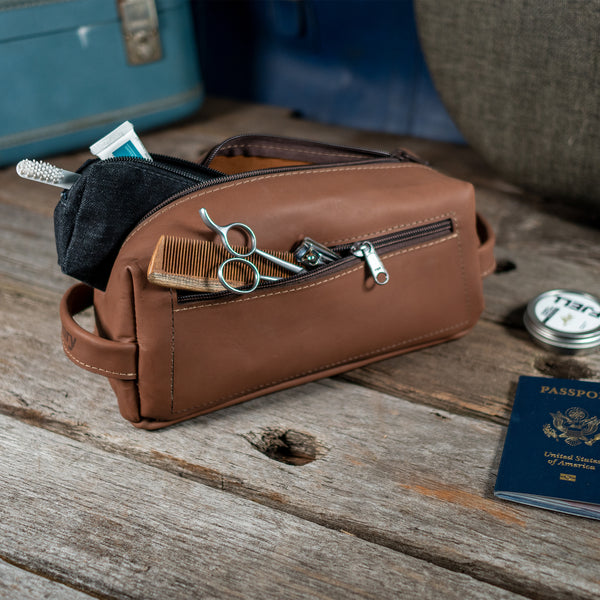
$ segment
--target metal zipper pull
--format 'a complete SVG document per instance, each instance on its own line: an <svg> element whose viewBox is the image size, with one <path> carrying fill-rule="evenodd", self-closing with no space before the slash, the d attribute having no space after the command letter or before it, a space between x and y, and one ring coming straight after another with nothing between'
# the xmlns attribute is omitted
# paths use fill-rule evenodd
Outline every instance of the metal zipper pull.
<svg viewBox="0 0 600 600"><path fill-rule="evenodd" d="M383 263L371 242L365 241L363 242L358 242L352 246L351 251L353 255L359 258L363 258L366 262L370 270L372 276L376 284L381 285L388 283L389 279L389 275Z"/></svg>

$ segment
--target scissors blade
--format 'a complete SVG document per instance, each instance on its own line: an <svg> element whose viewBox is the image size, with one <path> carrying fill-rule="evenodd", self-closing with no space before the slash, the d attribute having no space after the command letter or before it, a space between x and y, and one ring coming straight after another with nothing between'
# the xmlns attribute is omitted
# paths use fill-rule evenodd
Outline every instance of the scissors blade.
<svg viewBox="0 0 600 600"><path fill-rule="evenodd" d="M255 251L256 254L273 263L294 273L301 273L305 272L305 268L301 266L287 261L279 258L257 248Z"/></svg>

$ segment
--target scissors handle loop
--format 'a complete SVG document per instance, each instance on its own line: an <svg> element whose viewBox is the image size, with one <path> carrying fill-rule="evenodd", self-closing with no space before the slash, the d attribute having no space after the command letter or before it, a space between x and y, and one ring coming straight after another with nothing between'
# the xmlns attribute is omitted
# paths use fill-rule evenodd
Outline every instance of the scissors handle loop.
<svg viewBox="0 0 600 600"><path fill-rule="evenodd" d="M228 252L235 257L242 258L246 258L252 255L257 249L257 244L256 237L252 229L244 223L236 222L223 226L217 225L208 214L205 208L201 208L199 212L203 221L208 227L219 235ZM229 240L229 235L231 230L236 230L244 235L247 240L249 248L247 252L239 252L234 249Z"/></svg>
<svg viewBox="0 0 600 600"><path fill-rule="evenodd" d="M200 208L199 213L206 226L220 236L224 246L233 257L222 262L218 269L217 275L220 282L226 290L240 294L250 293L256 289L262 280L269 282L281 280L280 277L261 275L256 265L247 259L255 254L277 265L294 273L301 273L305 271L303 267L277 257L267 252L257 249L256 237L252 229L244 223L236 222L223 226L217 225L211 218L205 208ZM231 265L236 262L249 268L251 272L252 281L242 287L236 287L227 281L225 274L225 267ZM238 230L246 237L249 245L248 251L242 252L235 250L229 242L228 235L231 230Z"/></svg>
<svg viewBox="0 0 600 600"><path fill-rule="evenodd" d="M229 291L239 294L245 294L253 292L259 285L261 277L257 267L252 263L244 258L236 256L223 261L218 268L217 275L220 283ZM235 287L228 282L225 276L224 270L228 265L238 263L249 268L252 274L252 280L249 286L244 284L244 287Z"/></svg>

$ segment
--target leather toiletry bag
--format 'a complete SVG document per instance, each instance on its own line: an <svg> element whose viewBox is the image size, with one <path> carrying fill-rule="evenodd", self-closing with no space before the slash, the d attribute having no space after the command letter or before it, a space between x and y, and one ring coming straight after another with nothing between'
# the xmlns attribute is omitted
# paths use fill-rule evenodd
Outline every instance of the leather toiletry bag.
<svg viewBox="0 0 600 600"><path fill-rule="evenodd" d="M271 136L243 135L228 139L209 152L201 165L155 155L152 161L128 158L89 161L80 169L81 177L71 189L64 191L55 213L57 243L62 270L82 280L67 291L61 303L64 351L80 367L109 378L123 417L139 427L153 430L252 398L462 336L476 324L483 309L482 278L494 270L493 231L476 212L473 185L439 173L403 150L395 154ZM208 225L201 210L219 227L236 224L231 235L249 257L253 234L259 249L293 256L302 269L268 281L260 268L247 268L245 285L234 284L232 292L218 281L209 291L197 291L183 276L173 284L169 276L182 266L189 270L191 258L176 246L174 264L164 260L167 283L152 275L159 245L166 239L225 252L219 233ZM97 329L93 333L78 326L73 316L93 305ZM317 242L317 251L301 257L298 251L308 240Z"/></svg>

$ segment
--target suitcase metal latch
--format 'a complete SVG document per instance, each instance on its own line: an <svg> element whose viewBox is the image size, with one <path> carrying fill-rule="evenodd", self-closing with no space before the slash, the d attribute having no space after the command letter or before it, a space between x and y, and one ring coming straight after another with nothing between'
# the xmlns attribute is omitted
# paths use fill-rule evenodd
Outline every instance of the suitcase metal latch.
<svg viewBox="0 0 600 600"><path fill-rule="evenodd" d="M132 65L141 65L156 61L162 58L162 50L159 31L157 11L154 0L118 0L118 5L128 63Z"/></svg>

